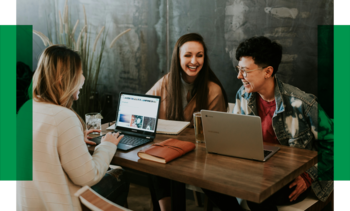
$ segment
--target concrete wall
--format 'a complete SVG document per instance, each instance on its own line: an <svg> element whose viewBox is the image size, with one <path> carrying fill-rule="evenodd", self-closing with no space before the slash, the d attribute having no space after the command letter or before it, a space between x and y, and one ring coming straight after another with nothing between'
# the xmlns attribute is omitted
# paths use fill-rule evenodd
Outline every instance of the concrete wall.
<svg viewBox="0 0 350 211"><path fill-rule="evenodd" d="M114 94L115 101L120 91L128 91L144 93L161 77L168 72L169 62L173 48L177 39L182 35L191 32L200 33L204 38L208 48L211 67L220 79L227 93L230 102L235 102L235 93L242 84L236 77L233 67L238 62L234 59L236 46L244 39L256 35L263 35L280 42L284 47L282 63L277 76L285 82L296 86L305 91L317 95L317 25L333 25L333 0L297 0L293 1L279 0L158 0L69 0L72 23L80 19L79 32L82 27L84 18L82 5L85 5L89 24L89 29L91 36L95 36L104 24L108 30L107 47L117 34L128 28L133 29L121 38L113 48L105 49L98 89L100 96L106 93ZM33 28L46 34L48 30L47 23L54 19L53 0L17 0L17 24L31 24ZM45 47L38 37L34 35L33 46L33 69L35 70L38 58ZM57 7L63 12L65 0L57 0ZM53 24L50 29L54 29Z"/></svg>

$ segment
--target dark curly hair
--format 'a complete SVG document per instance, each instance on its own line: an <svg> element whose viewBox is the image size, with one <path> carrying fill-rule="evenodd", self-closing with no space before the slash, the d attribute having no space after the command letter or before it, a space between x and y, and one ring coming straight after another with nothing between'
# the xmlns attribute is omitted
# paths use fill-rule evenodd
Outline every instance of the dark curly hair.
<svg viewBox="0 0 350 211"><path fill-rule="evenodd" d="M246 40L239 44L239 45L236 51L236 59L239 61L241 57L251 56L256 64L260 67L272 66L273 68L273 72L272 76L273 76L277 73L279 64L280 64L282 56L282 46L276 42L274 41L272 42L269 38L262 36L258 36L260 37L253 37Z"/></svg>

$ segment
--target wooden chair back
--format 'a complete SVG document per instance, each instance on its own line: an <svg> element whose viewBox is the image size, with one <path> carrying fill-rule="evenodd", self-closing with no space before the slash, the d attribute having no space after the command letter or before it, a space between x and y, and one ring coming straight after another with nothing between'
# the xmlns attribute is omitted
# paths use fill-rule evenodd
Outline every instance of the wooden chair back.
<svg viewBox="0 0 350 211"><path fill-rule="evenodd" d="M130 211L130 210L114 203L103 197L97 193L88 186L84 186L75 193L75 196L79 197L80 203L81 201L81 206L83 211Z"/></svg>

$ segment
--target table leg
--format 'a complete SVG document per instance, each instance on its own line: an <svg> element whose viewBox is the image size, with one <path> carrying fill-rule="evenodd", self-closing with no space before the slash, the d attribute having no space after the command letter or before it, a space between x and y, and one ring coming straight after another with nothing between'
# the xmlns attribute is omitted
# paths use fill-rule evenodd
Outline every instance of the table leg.
<svg viewBox="0 0 350 211"><path fill-rule="evenodd" d="M185 211L186 209L186 193L185 184L180 182L174 181L172 179L171 184L171 210L174 211Z"/></svg>
<svg viewBox="0 0 350 211"><path fill-rule="evenodd" d="M151 211L160 211L160 207L157 198L156 200L156 196L154 188L152 184L153 182L150 176L148 176L149 189L150 191L151 196L151 200L152 206Z"/></svg>

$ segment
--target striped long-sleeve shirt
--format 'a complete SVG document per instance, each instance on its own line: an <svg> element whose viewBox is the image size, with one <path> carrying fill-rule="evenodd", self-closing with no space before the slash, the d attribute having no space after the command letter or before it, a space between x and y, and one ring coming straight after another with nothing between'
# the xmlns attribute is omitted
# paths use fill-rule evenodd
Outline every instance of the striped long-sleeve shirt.
<svg viewBox="0 0 350 211"><path fill-rule="evenodd" d="M61 106L33 101L29 101L23 106L28 106L33 102L33 181L17 181L17 210L29 210L37 211L46 210L59 211L63 210L68 211L81 210L80 203L77 197L73 194L84 185L92 186L99 182L105 174L108 168L110 162L116 151L116 146L109 142L102 142L95 150L94 154L91 156L84 141L84 135L80 121L73 111Z"/></svg>

